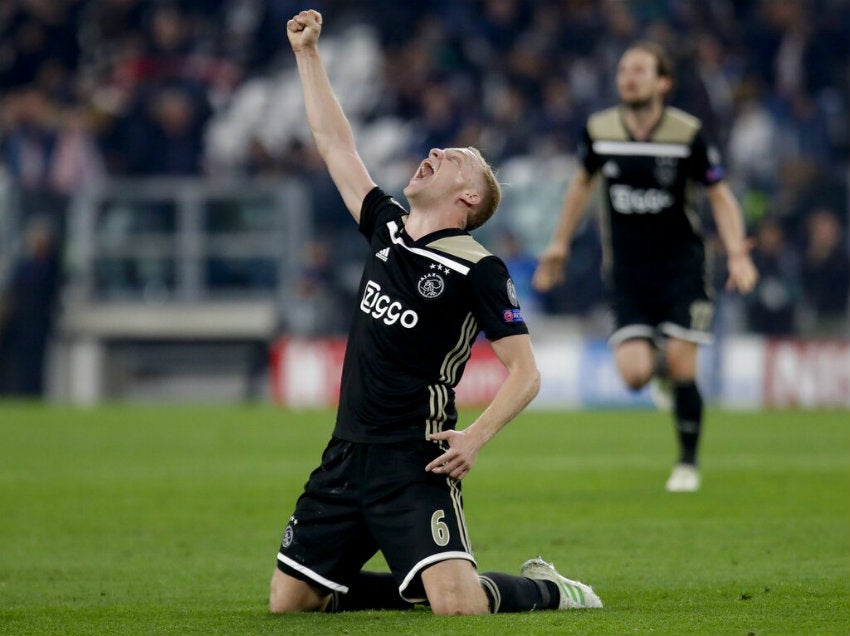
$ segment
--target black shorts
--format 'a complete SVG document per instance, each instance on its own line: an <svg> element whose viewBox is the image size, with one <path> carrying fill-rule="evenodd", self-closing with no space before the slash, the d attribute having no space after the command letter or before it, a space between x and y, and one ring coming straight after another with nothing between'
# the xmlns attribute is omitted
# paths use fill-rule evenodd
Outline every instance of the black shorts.
<svg viewBox="0 0 850 636"><path fill-rule="evenodd" d="M701 344L709 344L713 340L711 332L714 309L702 276L694 274L663 281L652 280L634 284L619 284L610 292L610 303L614 316L615 330L608 340L613 348L629 339L642 338L653 340L660 336L680 339Z"/></svg>
<svg viewBox="0 0 850 636"><path fill-rule="evenodd" d="M429 441L382 444L360 444L332 438L323 454L321 466L312 473L285 530L277 560L278 569L327 591L347 592L352 579L378 550L382 552L398 584L401 597L413 603L426 600L420 573L432 564L449 559L465 559L475 564L464 518L460 482L425 471L426 464L444 452L438 444Z"/></svg>

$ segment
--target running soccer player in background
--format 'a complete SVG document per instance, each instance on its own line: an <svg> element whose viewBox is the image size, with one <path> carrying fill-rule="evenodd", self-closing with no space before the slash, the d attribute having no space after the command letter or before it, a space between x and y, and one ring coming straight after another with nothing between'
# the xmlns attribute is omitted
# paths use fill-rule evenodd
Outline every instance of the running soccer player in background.
<svg viewBox="0 0 850 636"><path fill-rule="evenodd" d="M669 381L680 455L665 486L670 492L698 491L701 482L696 459L703 420L703 401L696 383L698 345L710 342L713 307L708 283L706 247L692 200L692 184L704 186L728 260L728 289L749 293L759 277L750 257L739 205L724 180L718 152L705 136L700 120L663 102L673 83L673 68L661 46L651 42L640 42L627 49L619 61L616 78L621 104L589 116L579 150L580 167L567 189L558 224L550 242L540 256L532 285L544 293L562 281L572 238L592 194L594 177L601 173L605 211L601 217L605 275L615 322L615 329L609 340L620 374L630 389L639 390L655 376Z"/></svg>
<svg viewBox="0 0 850 636"><path fill-rule="evenodd" d="M345 203L370 245L344 361L339 407L333 435L286 525L271 583L270 610L275 613L411 607L412 603L427 602L437 615L601 607L601 602L589 586L564 578L539 557L525 562L519 576L477 572L463 513L461 482L471 471L478 451L528 404L538 391L539 376L531 344L507 268L468 234L494 214L502 194L492 170L474 148L432 149L405 189L409 212L375 185L357 153L351 128L331 87L317 48L322 22L317 11L302 11L287 23L287 32L296 60L312 136ZM509 374L488 407L465 430L457 431L454 392L478 332L483 331ZM380 549L392 573L365 572L360 569Z"/></svg>

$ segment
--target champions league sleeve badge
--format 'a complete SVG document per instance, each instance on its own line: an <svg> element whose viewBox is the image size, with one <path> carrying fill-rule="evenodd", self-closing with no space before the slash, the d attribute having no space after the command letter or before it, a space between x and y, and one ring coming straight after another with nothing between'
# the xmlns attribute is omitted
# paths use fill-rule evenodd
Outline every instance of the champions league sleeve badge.
<svg viewBox="0 0 850 636"><path fill-rule="evenodd" d="M506 289L509 301L515 307L502 310L502 318L505 323L525 322L521 312L515 286L512 279L508 278L506 286Z"/></svg>
<svg viewBox="0 0 850 636"><path fill-rule="evenodd" d="M512 279L508 278L506 286L508 298L511 304L515 307L519 307L519 303L517 294L515 286Z"/></svg>
<svg viewBox="0 0 850 636"><path fill-rule="evenodd" d="M502 318L505 323L513 323L524 322L524 320L520 309L506 309L502 311Z"/></svg>

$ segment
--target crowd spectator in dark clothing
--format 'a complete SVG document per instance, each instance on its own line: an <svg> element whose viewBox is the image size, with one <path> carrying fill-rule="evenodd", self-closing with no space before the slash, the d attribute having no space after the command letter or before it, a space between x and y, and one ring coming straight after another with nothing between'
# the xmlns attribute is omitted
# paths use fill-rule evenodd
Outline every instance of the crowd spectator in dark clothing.
<svg viewBox="0 0 850 636"><path fill-rule="evenodd" d="M812 335L830 337L850 337L850 317L848 313L848 303L850 299L850 261L842 236L842 227L835 213L827 209L819 209L812 212L807 221L808 241L802 262L802 280L805 300L806 316L805 331Z"/></svg>
<svg viewBox="0 0 850 636"><path fill-rule="evenodd" d="M202 94L185 84L174 84L156 88L143 96L138 107L127 121L127 133L124 149L127 173L135 175L153 175L188 176L200 174L203 151L203 132L209 110Z"/></svg>
<svg viewBox="0 0 850 636"><path fill-rule="evenodd" d="M22 189L30 191L49 187L51 165L57 141L57 108L41 91L29 88L12 95L5 100L3 112L3 160L8 170Z"/></svg>
<svg viewBox="0 0 850 636"><path fill-rule="evenodd" d="M611 103L615 63L629 43L646 37L660 42L675 54L678 70L671 103L699 115L725 155L731 181L753 226L767 210L781 219L789 248L803 260L808 213L824 206L845 217L850 146L850 2L833 0L654 2L531 0L435 0L426 5L388 0L320 0L318 7L334 27L326 44L342 56L374 56L374 62L355 67L381 69L365 81L353 80L344 94L346 110L392 191L401 192L409 165L431 147L476 145L509 176L511 163L528 159L533 169L550 157L573 155L586 114ZM300 6L296 0L43 0L0 3L0 156L25 216L51 212L61 240L67 197L102 176L154 176L287 175L310 180L317 225L335 231L340 200L323 171L304 161L302 121L284 116L294 109L292 77L274 67L284 49L283 23ZM601 303L581 285L575 294L567 284L562 295L545 297L544 312L581 314ZM416 120L415 136L398 122ZM844 289L841 281L824 287L832 294ZM806 298L821 304L808 281ZM344 75L353 65L333 64ZM366 97L356 95L361 86L369 86ZM825 310L813 307L810 317Z"/></svg>
<svg viewBox="0 0 850 636"><path fill-rule="evenodd" d="M72 68L76 66L80 53L80 44L77 34L85 2L81 0L64 0L60 2L4 2L0 8L0 87L4 90L28 86L35 82L45 63L58 60Z"/></svg>
<svg viewBox="0 0 850 636"><path fill-rule="evenodd" d="M193 176L202 174L203 132L211 111L208 90L217 70L223 69L214 59L200 53L200 45L191 11L175 2L164 2L152 6L144 24L146 29L135 38L122 43L123 55L115 63L114 82L120 90L122 103L113 114L107 144L109 149L110 167L113 172L131 175L170 175Z"/></svg>
<svg viewBox="0 0 850 636"><path fill-rule="evenodd" d="M37 397L43 394L45 383L44 373L47 347L53 323L60 279L57 251L51 227L45 219L38 218L31 221L26 234L26 251L14 268L8 284L0 297L0 394L30 397Z"/></svg>
<svg viewBox="0 0 850 636"><path fill-rule="evenodd" d="M783 227L777 219L767 218L759 225L756 236L755 245L751 253L752 259L760 275L759 280L752 294L746 298L748 323L751 331L768 336L785 336L795 334L795 316L799 292L799 263L795 253L788 245Z"/></svg>

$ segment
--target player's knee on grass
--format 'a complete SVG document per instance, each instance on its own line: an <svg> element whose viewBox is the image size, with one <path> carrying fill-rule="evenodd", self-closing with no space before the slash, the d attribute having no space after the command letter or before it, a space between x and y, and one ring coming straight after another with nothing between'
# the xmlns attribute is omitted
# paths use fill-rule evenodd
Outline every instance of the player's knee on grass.
<svg viewBox="0 0 850 636"><path fill-rule="evenodd" d="M302 612L319 611L324 609L331 595L321 593L305 582L289 576L275 568L270 586L269 601L269 612L276 614Z"/></svg>
<svg viewBox="0 0 850 636"><path fill-rule="evenodd" d="M423 571L422 578L429 604L434 614L442 616L459 615L476 615L489 613L489 604L475 569L470 562L462 560L448 560L434 565Z"/></svg>
<svg viewBox="0 0 850 636"><path fill-rule="evenodd" d="M488 614L490 612L488 603L483 591L479 585L480 597L471 598L466 596L450 595L434 595L433 598L429 596L429 602L432 612L438 616L453 616L476 615Z"/></svg>

